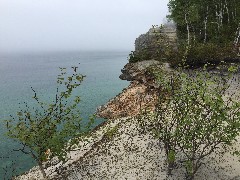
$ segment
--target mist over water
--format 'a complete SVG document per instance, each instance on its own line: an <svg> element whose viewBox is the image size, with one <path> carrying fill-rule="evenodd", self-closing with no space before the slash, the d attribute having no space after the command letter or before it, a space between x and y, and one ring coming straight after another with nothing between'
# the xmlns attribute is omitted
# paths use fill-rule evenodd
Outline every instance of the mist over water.
<svg viewBox="0 0 240 180"><path fill-rule="evenodd" d="M49 51L57 50L61 51L66 50L103 50L134 49L134 39L141 34L147 32L152 25L160 25L168 11L167 6L168 0L153 0L149 1L143 0L100 0L71 0L40 0L0 0L0 51L8 52L23 51Z"/></svg>
<svg viewBox="0 0 240 180"><path fill-rule="evenodd" d="M19 144L5 137L6 130L4 120L9 118L9 115L15 115L19 108L23 108L23 102L26 102L30 105L34 105L33 94L31 87L35 89L42 100L49 102L53 99L56 91L56 79L59 72L59 67L71 68L71 66L79 66L79 72L86 76L80 88L76 93L80 94L82 100L80 107L83 119L88 119L89 115L93 114L98 106L103 104L120 92L125 87L129 84L129 82L120 80L118 77L121 73L121 69L127 62L128 52L105 52L90 51L86 52L71 52L47 53L43 54L39 53L31 54L0 54L0 127L0 153L0 179L4 178L5 171L2 169L6 167L11 174L11 170L12 162L16 163L12 166L21 172L23 172L35 165L32 161L30 157L18 152L13 151L11 150L19 148ZM97 119L96 124L101 123L103 119Z"/></svg>

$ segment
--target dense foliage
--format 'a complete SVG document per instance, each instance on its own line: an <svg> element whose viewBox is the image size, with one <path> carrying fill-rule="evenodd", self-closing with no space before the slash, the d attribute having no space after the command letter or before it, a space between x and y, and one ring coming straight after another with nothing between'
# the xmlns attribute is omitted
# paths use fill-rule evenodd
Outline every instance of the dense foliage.
<svg viewBox="0 0 240 180"><path fill-rule="evenodd" d="M178 31L181 37L186 39L188 34L190 36L188 41L205 42L203 43L209 42L220 43L222 44L231 42L236 45L239 43L240 23L240 1L234 0L201 0L203 1L191 0L186 1L184 0L170 0L169 5L170 14L169 18L170 18L176 23Z"/></svg>
<svg viewBox="0 0 240 180"><path fill-rule="evenodd" d="M179 46L185 47L184 49L188 48L188 52L177 54L182 56L175 57L175 59L178 58L178 62L181 61L183 56L184 56L188 64L198 64L199 62L214 61L219 62L226 59L235 59L239 56L240 33L240 1L234 0L201 0L203 1L191 0L187 1L183 0L170 0L169 5L168 3L170 14L169 19L174 21L176 24L179 42ZM208 51L210 46L210 53Z"/></svg>
<svg viewBox="0 0 240 180"><path fill-rule="evenodd" d="M169 23L175 23L177 34L177 43L175 42L166 43L167 38L164 33L156 33L144 39L142 35L140 38L144 43L139 51L139 47L129 55L129 62L134 62L152 59L170 62L174 66L182 65L184 59L184 64L194 67L203 65L207 62L217 64L223 61L227 61L234 62L239 61L240 57L240 1L234 0L202 0L204 1L191 0L187 1L183 0L170 0L168 4L170 15L168 15ZM168 24L165 24L162 28L168 27ZM148 31L145 36L149 35ZM153 26L153 29L158 26Z"/></svg>

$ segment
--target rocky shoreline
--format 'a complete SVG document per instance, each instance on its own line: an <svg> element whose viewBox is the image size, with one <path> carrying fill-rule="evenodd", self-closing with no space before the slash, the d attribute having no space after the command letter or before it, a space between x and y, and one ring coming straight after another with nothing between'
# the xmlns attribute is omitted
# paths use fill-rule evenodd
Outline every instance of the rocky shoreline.
<svg viewBox="0 0 240 180"><path fill-rule="evenodd" d="M96 115L103 118L108 119L120 118L125 117L134 117L138 115L143 109L153 111L158 99L159 85L155 81L154 76L148 73L148 68L153 67L158 68L162 68L166 71L172 71L167 63L163 64L158 61L152 60L144 61L134 63L130 63L126 64L122 70L122 74L118 77L123 80L131 81L130 85L126 88L117 96L112 99L104 105L99 107L97 110Z"/></svg>

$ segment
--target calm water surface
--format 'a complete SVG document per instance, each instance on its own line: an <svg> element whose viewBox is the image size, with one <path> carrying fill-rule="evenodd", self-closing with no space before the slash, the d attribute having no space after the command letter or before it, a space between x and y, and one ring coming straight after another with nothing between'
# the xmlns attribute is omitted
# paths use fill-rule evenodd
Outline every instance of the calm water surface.
<svg viewBox="0 0 240 180"><path fill-rule="evenodd" d="M31 105L34 101L31 97L34 95L30 87L33 87L38 93L42 100L48 101L53 98L56 90L56 78L59 73L59 67L64 67L69 68L72 66L79 66L79 72L87 76L84 81L78 92L81 96L82 101L80 106L83 118L86 119L89 115L93 114L98 106L103 104L112 97L121 92L121 90L129 84L127 81L122 81L118 78L121 69L127 62L127 58L128 52L71 52L67 53L56 53L34 54L18 54L6 55L0 54L0 136L0 179L9 178L9 176L12 172L21 173L32 167L36 163L29 157L13 150L19 148L19 144L5 137L6 129L4 123L4 119L9 119L9 115L13 115L23 106L22 103L26 102ZM98 118L97 123L104 121Z"/></svg>

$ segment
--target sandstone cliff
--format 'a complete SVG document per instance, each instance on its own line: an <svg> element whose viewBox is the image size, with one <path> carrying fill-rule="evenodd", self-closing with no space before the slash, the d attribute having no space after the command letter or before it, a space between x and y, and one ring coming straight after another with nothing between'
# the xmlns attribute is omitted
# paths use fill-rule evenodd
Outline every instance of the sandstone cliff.
<svg viewBox="0 0 240 180"><path fill-rule="evenodd" d="M135 41L135 51L133 51L130 61L134 62L138 61L154 59L163 61L166 57L166 53L167 53L169 48L172 49L177 49L177 37L176 30L174 26L163 26L157 27L159 26L153 26L148 32L139 36Z"/></svg>
<svg viewBox="0 0 240 180"><path fill-rule="evenodd" d="M157 68L161 68L165 71L171 71L168 64L162 64L158 61L152 60L144 61L134 63L130 63L126 64L122 70L122 74L120 75L120 79L125 80L131 81L130 85L125 89L117 96L104 105L99 107L96 114L100 117L108 119L111 119L123 117L133 117L139 114L143 108L144 109L153 110L157 102L157 94L160 87L155 81L155 79L152 74L149 73L148 69L152 67Z"/></svg>

